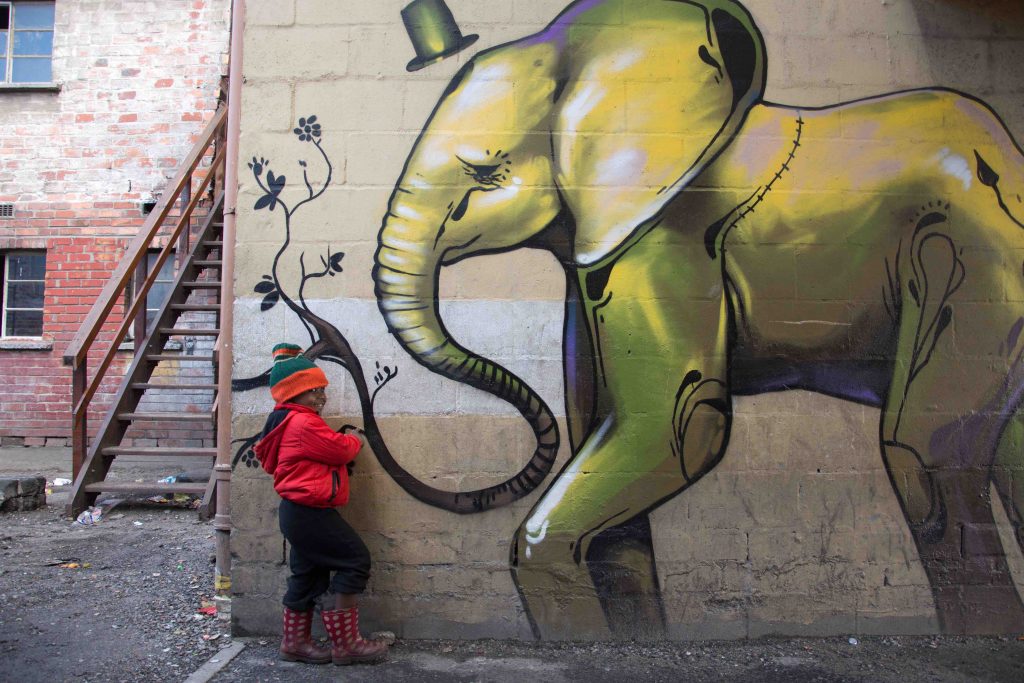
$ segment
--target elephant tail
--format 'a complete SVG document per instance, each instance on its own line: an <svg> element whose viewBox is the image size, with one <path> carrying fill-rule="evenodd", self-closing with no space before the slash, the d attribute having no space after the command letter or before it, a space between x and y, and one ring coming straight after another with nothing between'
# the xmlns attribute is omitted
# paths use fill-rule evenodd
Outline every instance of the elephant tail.
<svg viewBox="0 0 1024 683"><path fill-rule="evenodd" d="M501 383L502 392L512 391L515 395L511 400L528 417L537 437L537 447L533 455L520 472L503 482L481 489L462 492L438 489L417 478L400 464L391 452L376 422L373 405L374 401L360 362L346 339L335 326L304 309L297 309L296 313L319 332L320 340L308 348L304 355L311 360L322 358L338 363L345 368L351 377L359 399L364 425L362 432L382 468L404 490L415 498L429 505L460 514L476 513L509 504L533 491L549 472L555 461L559 445L558 427L550 410L530 388L513 376L517 384Z"/></svg>

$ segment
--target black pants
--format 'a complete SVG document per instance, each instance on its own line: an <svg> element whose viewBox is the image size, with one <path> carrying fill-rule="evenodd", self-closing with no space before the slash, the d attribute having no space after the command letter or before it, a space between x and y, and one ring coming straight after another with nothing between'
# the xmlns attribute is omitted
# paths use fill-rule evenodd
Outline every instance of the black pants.
<svg viewBox="0 0 1024 683"><path fill-rule="evenodd" d="M279 509L279 523L281 531L291 546L289 561L291 572L282 604L298 612L312 609L316 598L327 591L340 594L361 593L365 590L371 567L369 551L359 536L335 509L310 507L282 499Z"/></svg>

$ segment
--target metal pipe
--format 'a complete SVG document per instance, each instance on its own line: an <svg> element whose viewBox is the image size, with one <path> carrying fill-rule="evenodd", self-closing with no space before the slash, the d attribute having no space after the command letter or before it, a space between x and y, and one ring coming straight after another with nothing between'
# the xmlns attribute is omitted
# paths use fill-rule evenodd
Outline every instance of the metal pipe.
<svg viewBox="0 0 1024 683"><path fill-rule="evenodd" d="M214 474L216 478L216 510L214 521L216 536L216 555L215 600L219 619L230 619L231 573L230 536L231 527L230 508L232 403L231 398L231 380L233 361L234 258L236 235L236 209L238 190L238 169L242 73L243 31L245 20L245 0L232 0L228 100L228 118L226 139L225 188L224 220L221 251L220 334L220 348L217 355L218 363L217 457Z"/></svg>

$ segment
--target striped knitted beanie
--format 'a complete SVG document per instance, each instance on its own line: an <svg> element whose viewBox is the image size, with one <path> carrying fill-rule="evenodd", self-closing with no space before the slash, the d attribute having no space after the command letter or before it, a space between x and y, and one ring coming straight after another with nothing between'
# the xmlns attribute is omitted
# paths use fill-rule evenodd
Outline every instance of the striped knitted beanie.
<svg viewBox="0 0 1024 683"><path fill-rule="evenodd" d="M322 387L326 387L329 383L323 370L316 366L313 362L301 355L302 350L298 345L283 343L276 345L273 349L274 363L270 373L270 384L272 396L276 403L284 403L306 391Z"/></svg>

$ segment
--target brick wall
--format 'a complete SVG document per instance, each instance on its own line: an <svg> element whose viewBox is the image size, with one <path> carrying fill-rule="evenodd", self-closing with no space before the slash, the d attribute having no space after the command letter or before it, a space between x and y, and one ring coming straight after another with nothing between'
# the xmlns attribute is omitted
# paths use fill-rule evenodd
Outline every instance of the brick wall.
<svg viewBox="0 0 1024 683"><path fill-rule="evenodd" d="M64 350L143 219L142 202L156 201L216 107L221 77L226 71L230 0L169 0L163 3L140 0L59 0L56 5L53 76L60 92L0 91L0 203L14 203L14 218L0 220L0 250L33 248L47 250L46 292L43 337L46 349L18 349L40 345L0 340L0 440L31 445L62 442L69 433L70 370L60 362ZM130 359L130 352L118 352L121 367Z"/></svg>

